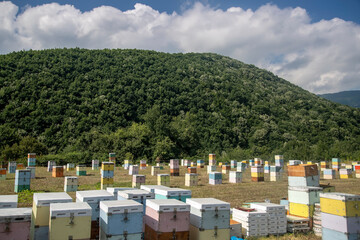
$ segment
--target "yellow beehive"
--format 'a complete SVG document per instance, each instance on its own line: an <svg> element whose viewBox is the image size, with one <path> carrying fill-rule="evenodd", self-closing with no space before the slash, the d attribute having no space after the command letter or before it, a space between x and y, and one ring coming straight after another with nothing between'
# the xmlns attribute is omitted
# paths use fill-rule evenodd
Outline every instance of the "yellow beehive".
<svg viewBox="0 0 360 240"><path fill-rule="evenodd" d="M269 165L269 162L267 161L265 161L265 165Z"/></svg>
<svg viewBox="0 0 360 240"><path fill-rule="evenodd" d="M346 164L345 168L348 169L352 169L354 167L350 164Z"/></svg>
<svg viewBox="0 0 360 240"><path fill-rule="evenodd" d="M114 163L107 162L103 162L102 165L101 169L105 171L114 171Z"/></svg>
<svg viewBox="0 0 360 240"><path fill-rule="evenodd" d="M113 184L114 183L114 179L112 178L101 178L101 184L106 185Z"/></svg>
<svg viewBox="0 0 360 240"><path fill-rule="evenodd" d="M350 175L340 174L340 179L347 179L352 178L352 175Z"/></svg>
<svg viewBox="0 0 360 240"><path fill-rule="evenodd" d="M169 174L158 174L157 177L157 184L160 185L166 186L170 186L170 178Z"/></svg>
<svg viewBox="0 0 360 240"><path fill-rule="evenodd" d="M194 226L190 224L190 239L193 240L211 240L230 239L230 228L222 229L213 229L205 230L197 228Z"/></svg>
<svg viewBox="0 0 360 240"><path fill-rule="evenodd" d="M219 162L218 165L219 166L221 167L223 164L222 162Z"/></svg>
<svg viewBox="0 0 360 240"><path fill-rule="evenodd" d="M320 202L321 212L340 216L353 217L360 216L360 195L348 194L342 193L338 193L332 192L334 193L320 193Z"/></svg>
<svg viewBox="0 0 360 240"><path fill-rule="evenodd" d="M88 203L79 202L73 203L64 203L52 204L50 208L50 216L51 216L49 224L49 240L74 239L90 239L91 229L91 218L92 210Z"/></svg>
<svg viewBox="0 0 360 240"><path fill-rule="evenodd" d="M311 164L309 165L313 164L312 161L307 161L307 164Z"/></svg>
<svg viewBox="0 0 360 240"><path fill-rule="evenodd" d="M289 211L290 215L293 215L306 218L310 218L313 216L314 210L314 205L301 204L297 203L289 202Z"/></svg>
<svg viewBox="0 0 360 240"><path fill-rule="evenodd" d="M264 172L251 172L251 177L256 177L256 178L260 177L264 177Z"/></svg>

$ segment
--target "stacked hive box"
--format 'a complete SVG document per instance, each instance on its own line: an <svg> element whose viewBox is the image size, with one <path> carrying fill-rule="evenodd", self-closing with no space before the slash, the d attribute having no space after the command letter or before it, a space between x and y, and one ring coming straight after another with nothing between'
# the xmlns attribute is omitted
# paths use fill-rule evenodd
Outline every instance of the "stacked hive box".
<svg viewBox="0 0 360 240"><path fill-rule="evenodd" d="M252 166L250 167L255 166L255 163L253 159L250 159L249 162L249 166Z"/></svg>
<svg viewBox="0 0 360 240"><path fill-rule="evenodd" d="M52 173L54 165L55 166L56 166L56 162L54 161L48 161L47 171Z"/></svg>
<svg viewBox="0 0 360 240"><path fill-rule="evenodd" d="M188 167L187 169L188 171L186 172L191 173L197 173L197 168L195 167Z"/></svg>
<svg viewBox="0 0 360 240"><path fill-rule="evenodd" d="M20 163L17 163L16 168L17 169L21 170L24 169L25 169L25 168L24 164Z"/></svg>
<svg viewBox="0 0 360 240"><path fill-rule="evenodd" d="M338 239L355 240L360 239L360 195L347 194L343 193L320 193L320 199L322 231L322 240Z"/></svg>
<svg viewBox="0 0 360 240"><path fill-rule="evenodd" d="M225 174L229 174L230 169L231 171L231 166L229 165L222 165L222 173Z"/></svg>
<svg viewBox="0 0 360 240"><path fill-rule="evenodd" d="M36 171L36 167L26 167L26 170L30 170L31 174L31 179L35 179Z"/></svg>
<svg viewBox="0 0 360 240"><path fill-rule="evenodd" d="M89 204L92 210L91 219L91 239L98 239L99 237L99 222L100 212L99 208L100 204L101 201L105 201L116 200L114 196L110 193L105 190L91 190L89 191L77 191L76 194L76 202L85 202Z"/></svg>
<svg viewBox="0 0 360 240"><path fill-rule="evenodd" d="M0 195L0 209L5 208L17 208L18 199L18 195Z"/></svg>
<svg viewBox="0 0 360 240"><path fill-rule="evenodd" d="M323 178L326 179L334 179L335 177L335 170L331 169L324 169L323 172Z"/></svg>
<svg viewBox="0 0 360 240"><path fill-rule="evenodd" d="M145 184L145 175L141 175L135 174L137 175L133 175L132 182L132 188L140 188L141 185Z"/></svg>
<svg viewBox="0 0 360 240"><path fill-rule="evenodd" d="M232 159L230 163L232 164L230 164L231 168L237 168L237 161L233 160Z"/></svg>
<svg viewBox="0 0 360 240"><path fill-rule="evenodd" d="M345 168L346 167L346 163L341 163L341 167Z"/></svg>
<svg viewBox="0 0 360 240"><path fill-rule="evenodd" d="M311 161L307 161L308 166L309 165L312 165L314 163Z"/></svg>
<svg viewBox="0 0 360 240"><path fill-rule="evenodd" d="M233 236L238 238L242 238L243 234L242 233L242 224L232 219L230 219L230 236L233 237Z"/></svg>
<svg viewBox="0 0 360 240"><path fill-rule="evenodd" d="M198 184L198 174L194 173L186 173L185 176L185 186L197 186Z"/></svg>
<svg viewBox="0 0 360 240"><path fill-rule="evenodd" d="M190 198L185 202L191 206L190 215L190 240L226 239L230 239L230 204L213 198Z"/></svg>
<svg viewBox="0 0 360 240"><path fill-rule="evenodd" d="M170 162L170 175L173 176L179 176L180 171L179 170L179 160L177 159L171 159Z"/></svg>
<svg viewBox="0 0 360 240"><path fill-rule="evenodd" d="M152 166L151 169L151 175L153 176L157 176L158 173L159 175L160 171L160 166Z"/></svg>
<svg viewBox="0 0 360 240"><path fill-rule="evenodd" d="M320 166L322 171L323 171L329 167L328 163L325 161L321 161Z"/></svg>
<svg viewBox="0 0 360 240"><path fill-rule="evenodd" d="M146 160L140 160L140 168L141 170L145 170L146 168Z"/></svg>
<svg viewBox="0 0 360 240"><path fill-rule="evenodd" d="M0 182L2 180L6 180L6 168L0 168Z"/></svg>
<svg viewBox="0 0 360 240"><path fill-rule="evenodd" d="M263 164L261 159L259 158L254 158L254 162L255 166L262 166Z"/></svg>
<svg viewBox="0 0 360 240"><path fill-rule="evenodd" d="M139 173L139 166L137 165L130 165L129 168L129 175L135 175Z"/></svg>
<svg viewBox="0 0 360 240"><path fill-rule="evenodd" d="M341 169L339 170L340 178L341 179L347 179L352 178L352 170L350 169Z"/></svg>
<svg viewBox="0 0 360 240"><path fill-rule="evenodd" d="M184 159L183 160L183 165L181 166L188 167L190 166L190 160Z"/></svg>
<svg viewBox="0 0 360 240"><path fill-rule="evenodd" d="M291 166L303 164L303 162L299 160L289 160L289 165Z"/></svg>
<svg viewBox="0 0 360 240"><path fill-rule="evenodd" d="M191 161L190 163L190 167L196 167L196 163Z"/></svg>
<svg viewBox="0 0 360 240"><path fill-rule="evenodd" d="M92 170L98 170L99 166L99 160L92 160Z"/></svg>
<svg viewBox="0 0 360 240"><path fill-rule="evenodd" d="M264 211L257 210L253 209L246 209L240 208L242 209L233 209L232 216L234 220L242 224L243 234L250 237L255 236L267 236L268 234L268 215L269 214Z"/></svg>
<svg viewBox="0 0 360 240"><path fill-rule="evenodd" d="M252 166L251 169L251 179L253 182L257 182L264 181L264 170L263 166L259 166L260 165L256 166Z"/></svg>
<svg viewBox="0 0 360 240"><path fill-rule="evenodd" d="M143 206L139 203L135 201L131 200L124 200L120 201L117 200L113 201L106 201L100 203L100 239L106 240L115 239L121 239L142 240L143 213Z"/></svg>
<svg viewBox="0 0 360 240"><path fill-rule="evenodd" d="M318 188L319 186L319 177L318 172L317 165L313 164L313 165L302 164L302 165L289 166L288 169L289 198L289 211L290 215L294 215L300 217L312 219L314 210L314 204L319 202L319 193L322 192L322 188Z"/></svg>
<svg viewBox="0 0 360 240"><path fill-rule="evenodd" d="M0 239L13 240L23 239L25 240L30 239L31 212L31 208L11 208L4 210L3 208L0 212Z"/></svg>
<svg viewBox="0 0 360 240"><path fill-rule="evenodd" d="M31 172L30 170L16 170L15 177L15 183L14 190L17 194L18 193L25 190L30 190L30 186Z"/></svg>
<svg viewBox="0 0 360 240"><path fill-rule="evenodd" d="M79 176L86 176L87 172L86 171L86 165L80 165L76 166L76 175Z"/></svg>
<svg viewBox="0 0 360 240"><path fill-rule="evenodd" d="M192 191L179 188L171 188L167 189L156 189L154 190L155 194L155 199L176 199L183 202L186 202L186 199L191 198L191 192Z"/></svg>
<svg viewBox="0 0 360 240"><path fill-rule="evenodd" d="M53 166L52 173L52 177L64 177L64 172L63 174L64 168L61 166Z"/></svg>
<svg viewBox="0 0 360 240"><path fill-rule="evenodd" d="M75 170L75 164L73 163L67 163L67 171L71 171Z"/></svg>
<svg viewBox="0 0 360 240"><path fill-rule="evenodd" d="M157 177L157 184L160 185L166 186L170 186L170 175L168 174L158 174Z"/></svg>
<svg viewBox="0 0 360 240"><path fill-rule="evenodd" d="M174 239L181 240L189 240L189 230L190 210L190 206L185 203L175 199L158 199L154 200L147 200L146 212L144 220L145 224L145 230L144 239L147 240Z"/></svg>
<svg viewBox="0 0 360 240"><path fill-rule="evenodd" d="M286 211L285 206L277 204L269 203L252 203L251 202L250 207L255 209L259 211L263 211L267 213L267 224L268 228L267 230L268 234L273 235L285 234L287 232L287 228Z"/></svg>
<svg viewBox="0 0 360 240"><path fill-rule="evenodd" d="M207 174L212 173L210 172L215 172L217 168L216 165L208 165L207 168Z"/></svg>
<svg viewBox="0 0 360 240"><path fill-rule="evenodd" d="M33 203L31 221L30 235L30 239L35 240L39 240L48 239L49 234L50 210L50 204L57 203L67 203L72 202L72 198L66 193L62 192L56 193L34 193L33 198Z"/></svg>
<svg viewBox="0 0 360 240"><path fill-rule="evenodd" d="M238 183L242 182L242 172L234 171L230 171L229 178L229 182L232 183Z"/></svg>
<svg viewBox="0 0 360 240"><path fill-rule="evenodd" d="M209 166L216 166L216 155L214 154L209 154Z"/></svg>
<svg viewBox="0 0 360 240"><path fill-rule="evenodd" d="M78 188L78 177L72 176L68 176L66 177L65 178L64 187L64 191L67 192L76 192Z"/></svg>
<svg viewBox="0 0 360 240"><path fill-rule="evenodd" d="M124 160L124 169L127 170L128 169L130 165L130 161L128 160Z"/></svg>
<svg viewBox="0 0 360 240"><path fill-rule="evenodd" d="M133 200L143 205L143 212L145 215L146 204L147 206L147 200L156 198L155 197L155 194L151 192L141 189L138 189L134 190L129 190L119 191L118 194L117 200Z"/></svg>
<svg viewBox="0 0 360 240"><path fill-rule="evenodd" d="M354 165L355 173L356 178L360 178L360 164L358 165Z"/></svg>
<svg viewBox="0 0 360 240"><path fill-rule="evenodd" d="M146 190L147 191L155 194L155 189L170 189L170 187L159 185L142 185L141 188L142 190Z"/></svg>
<svg viewBox="0 0 360 240"><path fill-rule="evenodd" d="M36 165L36 153L28 153L28 167L35 167Z"/></svg>
<svg viewBox="0 0 360 240"><path fill-rule="evenodd" d="M240 162L238 162L237 165L237 171L240 172L245 172L246 168L246 163Z"/></svg>
<svg viewBox="0 0 360 240"><path fill-rule="evenodd" d="M198 160L197 161L197 168L204 168L205 164L205 161L201 159L200 159Z"/></svg>
<svg viewBox="0 0 360 240"><path fill-rule="evenodd" d="M130 188L118 187L108 187L106 190L110 193L116 198L114 199L117 199L118 193L119 191L130 190L135 190L134 188Z"/></svg>
<svg viewBox="0 0 360 240"><path fill-rule="evenodd" d="M279 181L281 178L281 171L282 167L278 166L270 166L270 181Z"/></svg>
<svg viewBox="0 0 360 240"><path fill-rule="evenodd" d="M346 164L345 168L348 169L352 170L352 168L353 168L351 164Z"/></svg>
<svg viewBox="0 0 360 240"><path fill-rule="evenodd" d="M321 216L320 203L316 203L315 205L313 219L313 230L316 236L322 237L322 225Z"/></svg>
<svg viewBox="0 0 360 240"><path fill-rule="evenodd" d="M213 185L222 184L222 173L218 172L212 172L210 173L209 174L209 184Z"/></svg>
<svg viewBox="0 0 360 240"><path fill-rule="evenodd" d="M17 163L13 161L14 162L9 162L8 165L8 172L11 173L15 173L16 171Z"/></svg>
<svg viewBox="0 0 360 240"><path fill-rule="evenodd" d="M116 164L116 154L114 153L109 153L109 162L113 162L115 167Z"/></svg>
<svg viewBox="0 0 360 240"><path fill-rule="evenodd" d="M355 171L355 167L356 165L360 165L360 161L353 161L352 164L352 170Z"/></svg>
<svg viewBox="0 0 360 240"><path fill-rule="evenodd" d="M264 167L264 173L270 173L270 166L265 164Z"/></svg>
<svg viewBox="0 0 360 240"><path fill-rule="evenodd" d="M275 166L277 166L283 168L284 166L284 160L283 155L275 155Z"/></svg>
<svg viewBox="0 0 360 240"><path fill-rule="evenodd" d="M49 240L74 239L90 239L91 227L91 218L92 210L89 204L81 202L72 202L68 203L54 203L50 204L50 211L49 234Z"/></svg>
<svg viewBox="0 0 360 240"><path fill-rule="evenodd" d="M332 158L332 169L336 170L337 172L340 168L341 164L340 159L336 158Z"/></svg>
<svg viewBox="0 0 360 240"><path fill-rule="evenodd" d="M112 162L102 162L101 173L101 189L103 190L108 188L106 187L112 187L112 186L114 182L114 172L115 164Z"/></svg>

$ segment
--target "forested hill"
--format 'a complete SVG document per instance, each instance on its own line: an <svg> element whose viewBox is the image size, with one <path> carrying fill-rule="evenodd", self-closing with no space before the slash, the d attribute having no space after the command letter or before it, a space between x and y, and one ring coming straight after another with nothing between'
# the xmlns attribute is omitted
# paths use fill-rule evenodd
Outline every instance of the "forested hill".
<svg viewBox="0 0 360 240"><path fill-rule="evenodd" d="M360 110L333 103L308 92L266 71L230 58L214 54L171 54L139 50L107 50L57 49L39 51L23 51L0 56L0 149L2 159L8 160L24 157L29 151L41 154L52 154L51 157L66 160L90 161L94 158L106 159L108 152L116 152L118 159L132 158L136 160L143 158L153 161L157 156L162 159L177 158L204 158L210 151L225 159L242 159L259 156L264 158L283 153L286 158L319 160L334 157L360 159Z"/></svg>
<svg viewBox="0 0 360 240"><path fill-rule="evenodd" d="M331 101L347 105L353 107L360 108L360 90L355 90L353 91L345 91L336 93L332 93L319 95L320 96Z"/></svg>

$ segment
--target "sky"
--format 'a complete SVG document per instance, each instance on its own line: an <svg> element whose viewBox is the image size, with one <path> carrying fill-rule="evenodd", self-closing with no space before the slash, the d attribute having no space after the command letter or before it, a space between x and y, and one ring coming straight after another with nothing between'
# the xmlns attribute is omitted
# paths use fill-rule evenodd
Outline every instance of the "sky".
<svg viewBox="0 0 360 240"><path fill-rule="evenodd" d="M23 50L74 47L94 49L113 48L130 48L154 50L164 52L213 52L264 68L289 81L309 91L317 94L360 89L360 0L227 0L105 0L101 1L89 0L68 1L64 0L53 1L37 0L17 1L0 1L0 54Z"/></svg>

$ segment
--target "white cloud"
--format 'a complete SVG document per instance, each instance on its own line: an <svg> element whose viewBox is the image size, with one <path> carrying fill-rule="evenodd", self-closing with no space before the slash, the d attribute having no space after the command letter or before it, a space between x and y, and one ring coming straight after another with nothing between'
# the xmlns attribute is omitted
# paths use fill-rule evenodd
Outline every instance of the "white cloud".
<svg viewBox="0 0 360 240"><path fill-rule="evenodd" d="M136 4L133 10L124 11L108 6L102 6L87 12L83 12L70 5L60 5L55 3L26 8L22 13L18 13L19 8L10 2L0 2L0 52L5 53L25 49L38 49L72 47L81 47L94 49L111 48L128 48L149 49L168 52L213 52L225 55L265 68L306 89L315 93L332 92L351 89L360 89L360 25L335 18L331 20L312 23L305 9L299 8L290 8L280 9L273 5L265 5L255 11L238 8L230 8L225 11L216 9L197 3L180 14L175 13L171 14L161 13L151 7L141 4Z"/></svg>

